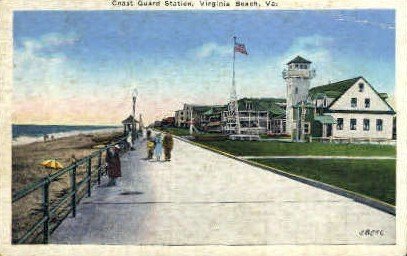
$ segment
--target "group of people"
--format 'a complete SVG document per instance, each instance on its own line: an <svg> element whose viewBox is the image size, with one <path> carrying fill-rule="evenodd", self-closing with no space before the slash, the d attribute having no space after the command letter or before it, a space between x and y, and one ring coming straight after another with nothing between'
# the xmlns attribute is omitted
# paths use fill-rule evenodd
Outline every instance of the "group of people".
<svg viewBox="0 0 407 256"><path fill-rule="evenodd" d="M147 130L147 150L148 154L147 159L151 159L155 156L157 161L161 161L162 151L164 151L164 160L167 161L171 161L171 152L173 148L173 139L172 135L168 132L165 132L164 136L163 137L161 133L158 133L153 137L151 133L151 130Z"/></svg>
<svg viewBox="0 0 407 256"><path fill-rule="evenodd" d="M43 135L44 143L48 141L48 140L55 141L55 139L54 135L49 136L48 134L45 134Z"/></svg>
<svg viewBox="0 0 407 256"><path fill-rule="evenodd" d="M153 159L154 155L156 157L157 161L161 161L162 152L164 151L164 161L171 161L171 152L173 148L173 137L169 132L165 132L163 137L161 133L157 133L154 137L150 129L147 132L147 143L148 159ZM109 179L107 186L115 186L117 178L121 177L120 151L121 147L117 145L112 148L109 148L106 153L106 158L107 172ZM133 141L130 142L130 148L133 149Z"/></svg>

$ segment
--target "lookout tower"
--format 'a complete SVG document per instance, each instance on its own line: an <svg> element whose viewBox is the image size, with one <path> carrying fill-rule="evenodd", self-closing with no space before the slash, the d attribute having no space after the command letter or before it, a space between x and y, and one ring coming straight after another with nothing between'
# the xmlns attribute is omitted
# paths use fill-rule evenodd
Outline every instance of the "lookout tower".
<svg viewBox="0 0 407 256"><path fill-rule="evenodd" d="M306 101L308 93L310 86L311 79L315 77L315 70L311 69L311 63L313 62L307 60L300 56L297 56L286 64L288 66L283 71L282 75L285 80L287 93L286 94L287 103L286 108L286 130L287 134L292 135L293 129L296 129L293 125L293 119L294 121L293 112L294 114L293 107L297 105L298 103Z"/></svg>

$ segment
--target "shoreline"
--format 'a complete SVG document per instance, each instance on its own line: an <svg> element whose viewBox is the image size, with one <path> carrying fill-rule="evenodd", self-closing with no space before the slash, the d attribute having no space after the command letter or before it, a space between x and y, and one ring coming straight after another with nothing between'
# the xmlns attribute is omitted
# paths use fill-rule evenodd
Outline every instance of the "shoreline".
<svg viewBox="0 0 407 256"><path fill-rule="evenodd" d="M55 141L59 139L64 138L80 135L94 135L108 133L120 132L123 128L117 127L119 128L106 128L90 130L75 130L64 132L50 133L49 136L54 136L55 140ZM12 147L17 146L27 145L35 143L44 143L43 140L43 136L29 136L24 135L13 138L12 139ZM47 142L51 142L50 140Z"/></svg>

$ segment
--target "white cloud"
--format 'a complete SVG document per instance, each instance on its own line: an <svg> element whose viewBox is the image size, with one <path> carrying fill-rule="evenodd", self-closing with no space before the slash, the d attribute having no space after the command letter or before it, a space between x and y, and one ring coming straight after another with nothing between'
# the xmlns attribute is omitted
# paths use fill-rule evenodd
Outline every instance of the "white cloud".
<svg viewBox="0 0 407 256"><path fill-rule="evenodd" d="M334 20L345 22L350 22L378 27L382 29L394 30L395 28L395 24L393 23L386 23L368 20L369 19L361 19L354 15L342 13L334 13L333 16Z"/></svg>
<svg viewBox="0 0 407 256"><path fill-rule="evenodd" d="M15 49L14 54L14 74L15 94L18 98L25 97L31 97L43 93L55 94L57 89L55 85L56 79L59 78L61 73L64 68L67 58L64 54L56 51L52 53L42 54L41 50L47 50L54 47L69 43L69 44L73 43L74 37L70 35L66 37L62 35L54 34L48 34L36 39L25 39L22 43L22 47Z"/></svg>
<svg viewBox="0 0 407 256"><path fill-rule="evenodd" d="M67 45L71 45L79 41L79 37L74 33L63 34L57 33L50 33L41 37L40 40L44 47L55 46Z"/></svg>
<svg viewBox="0 0 407 256"><path fill-rule="evenodd" d="M199 58L206 58L214 56L218 56L223 57L231 54L233 49L229 46L224 45L220 45L216 43L210 42L211 43L206 43L199 47L193 51L196 57Z"/></svg>

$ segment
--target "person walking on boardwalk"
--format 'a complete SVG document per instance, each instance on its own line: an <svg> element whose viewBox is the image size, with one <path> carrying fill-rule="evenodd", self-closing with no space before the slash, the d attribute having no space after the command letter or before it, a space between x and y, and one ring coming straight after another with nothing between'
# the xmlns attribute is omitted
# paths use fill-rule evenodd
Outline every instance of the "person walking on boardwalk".
<svg viewBox="0 0 407 256"><path fill-rule="evenodd" d="M147 140L150 140L151 138L151 131L149 128L146 133Z"/></svg>
<svg viewBox="0 0 407 256"><path fill-rule="evenodd" d="M155 146L154 153L156 157L157 161L160 161L162 152L162 138L161 133L158 133L155 138Z"/></svg>
<svg viewBox="0 0 407 256"><path fill-rule="evenodd" d="M107 175L108 173L109 181L108 186L115 186L116 184L116 179L121 176L121 167L119 153L120 147L117 145L112 148L114 149L108 149L106 153Z"/></svg>
<svg viewBox="0 0 407 256"><path fill-rule="evenodd" d="M171 152L173 148L173 138L171 134L172 133L167 132L166 133L163 139L163 143L164 151L165 161L170 161L171 159Z"/></svg>
<svg viewBox="0 0 407 256"><path fill-rule="evenodd" d="M151 138L149 139L148 139L146 144L147 146L147 150L148 154L147 159L152 159L153 157L155 146L155 141Z"/></svg>
<svg viewBox="0 0 407 256"><path fill-rule="evenodd" d="M132 134L130 131L127 136L126 140L128 147L130 150L134 150L134 142L132 138Z"/></svg>

